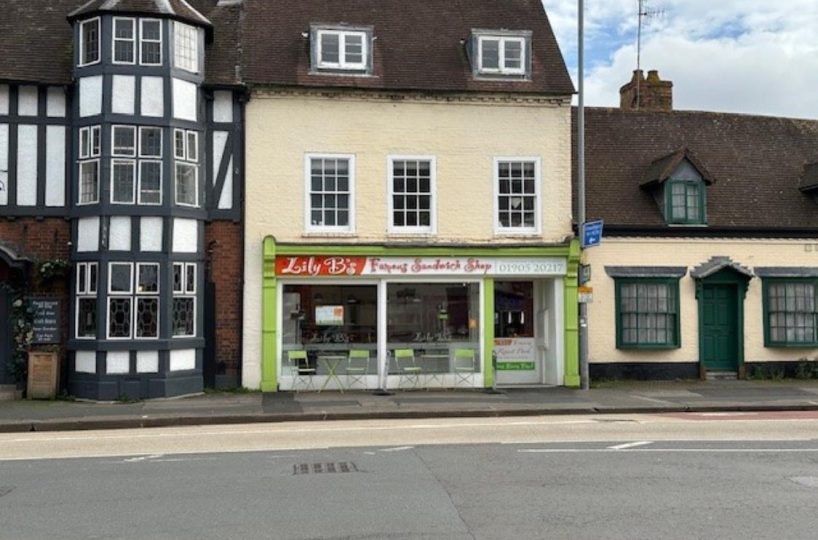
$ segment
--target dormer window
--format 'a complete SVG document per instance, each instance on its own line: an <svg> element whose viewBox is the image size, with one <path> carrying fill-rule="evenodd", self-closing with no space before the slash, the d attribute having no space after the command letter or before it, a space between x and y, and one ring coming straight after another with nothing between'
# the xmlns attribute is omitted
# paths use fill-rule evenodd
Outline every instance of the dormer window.
<svg viewBox="0 0 818 540"><path fill-rule="evenodd" d="M96 18L80 23L80 41L79 66L84 66L96 63L100 61L100 18Z"/></svg>
<svg viewBox="0 0 818 540"><path fill-rule="evenodd" d="M660 208L668 225L707 225L706 187L715 181L702 163L685 147L651 162L641 188L650 191Z"/></svg>
<svg viewBox="0 0 818 540"><path fill-rule="evenodd" d="M704 185L701 179L691 179L671 178L666 184L666 219L669 224L704 224Z"/></svg>
<svg viewBox="0 0 818 540"><path fill-rule="evenodd" d="M477 30L472 33L471 54L474 72L476 76L527 77L530 73L530 32L520 32Z"/></svg>
<svg viewBox="0 0 818 540"><path fill-rule="evenodd" d="M330 71L364 73L370 72L371 66L371 30L363 29L313 27L312 34L313 69L319 71Z"/></svg>

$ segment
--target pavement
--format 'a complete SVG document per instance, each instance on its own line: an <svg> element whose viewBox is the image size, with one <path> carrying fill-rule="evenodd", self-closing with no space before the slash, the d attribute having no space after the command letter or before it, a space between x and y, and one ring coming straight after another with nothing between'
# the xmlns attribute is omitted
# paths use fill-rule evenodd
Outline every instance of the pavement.
<svg viewBox="0 0 818 540"><path fill-rule="evenodd" d="M0 432L51 431L245 423L387 418L484 417L583 414L602 414L818 410L818 381L749 381L722 381L623 382L605 383L586 391L559 387L530 388L505 388L493 393L479 389L456 390L402 391L384 395L362 391L247 393L212 392L179 398L130 402L96 402L63 400L45 401L28 400L0 401Z"/></svg>

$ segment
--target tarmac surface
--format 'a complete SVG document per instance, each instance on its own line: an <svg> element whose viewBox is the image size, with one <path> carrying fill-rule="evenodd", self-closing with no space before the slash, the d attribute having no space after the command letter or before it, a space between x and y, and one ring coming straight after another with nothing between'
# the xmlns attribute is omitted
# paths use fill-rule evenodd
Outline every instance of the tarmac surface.
<svg viewBox="0 0 818 540"><path fill-rule="evenodd" d="M561 387L503 388L494 393L483 390L423 390L401 391L385 395L362 391L247 393L212 392L179 398L133 402L41 401L28 400L0 401L0 432L50 431L295 421L361 419L524 416L536 415L772 411L818 410L818 381L739 381L616 382L604 384L586 391Z"/></svg>

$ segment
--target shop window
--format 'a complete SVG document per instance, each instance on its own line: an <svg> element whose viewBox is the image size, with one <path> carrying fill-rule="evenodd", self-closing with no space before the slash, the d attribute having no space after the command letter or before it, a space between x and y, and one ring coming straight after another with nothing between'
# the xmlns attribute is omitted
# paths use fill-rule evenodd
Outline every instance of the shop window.
<svg viewBox="0 0 818 540"><path fill-rule="evenodd" d="M765 346L771 347L806 346L813 347L818 346L818 303L815 298L818 287L818 279L814 278L794 279L763 279L764 323Z"/></svg>
<svg viewBox="0 0 818 540"><path fill-rule="evenodd" d="M308 206L307 210L308 222L307 229L312 231L343 232L350 232L354 230L354 215L352 205L354 193L354 160L352 156L307 156L307 166Z"/></svg>
<svg viewBox="0 0 818 540"><path fill-rule="evenodd" d="M80 40L79 67L96 63L100 61L100 18L95 18L80 23Z"/></svg>
<svg viewBox="0 0 818 540"><path fill-rule="evenodd" d="M411 350L415 364L426 378L452 372L455 352L459 350L473 350L479 359L480 314L479 301L479 283L387 283L387 348L394 355L395 350ZM390 373L400 373L403 366L393 363L390 367Z"/></svg>
<svg viewBox="0 0 818 540"><path fill-rule="evenodd" d="M97 320L97 299L98 265L96 262L82 262L77 264L76 269L76 314L75 325L77 338L96 338Z"/></svg>
<svg viewBox="0 0 818 540"><path fill-rule="evenodd" d="M431 233L434 228L434 176L435 170L433 158L396 158L390 158L390 175L389 179L390 199L391 228L393 232L402 232Z"/></svg>
<svg viewBox="0 0 818 540"><path fill-rule="evenodd" d="M115 17L113 20L114 31L113 40L113 63L118 64L135 64L135 39L136 41L135 19L129 18L121 18Z"/></svg>
<svg viewBox="0 0 818 540"><path fill-rule="evenodd" d="M680 346L679 333L678 278L632 278L630 279L616 279L616 304L617 348L676 348Z"/></svg>
<svg viewBox="0 0 818 540"><path fill-rule="evenodd" d="M174 337L192 337L196 335L196 328L195 324L196 316L197 268L196 263L173 263L173 288L172 333Z"/></svg>
<svg viewBox="0 0 818 540"><path fill-rule="evenodd" d="M309 366L316 369L318 375L326 374L330 366L338 374L347 374L349 352L353 350L369 351L370 360L366 368L366 374L377 374L377 287L373 285L326 285L286 284L283 291L282 312L282 363L286 367L288 351L306 351Z"/></svg>
<svg viewBox="0 0 818 540"><path fill-rule="evenodd" d="M500 233L516 233L529 234L539 232L540 185L540 170L539 159L523 159L519 160L505 159L496 159L495 164L495 182L497 198L496 231Z"/></svg>
<svg viewBox="0 0 818 540"><path fill-rule="evenodd" d="M176 68L182 69L194 73L198 73L198 32L196 28L190 25L178 22L174 22L173 26L174 34L174 64Z"/></svg>

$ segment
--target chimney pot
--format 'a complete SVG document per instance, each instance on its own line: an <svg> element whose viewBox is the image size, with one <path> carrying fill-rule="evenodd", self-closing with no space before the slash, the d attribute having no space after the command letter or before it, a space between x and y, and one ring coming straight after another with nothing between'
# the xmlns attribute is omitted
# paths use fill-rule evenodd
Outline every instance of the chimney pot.
<svg viewBox="0 0 818 540"><path fill-rule="evenodd" d="M672 103L672 91L673 83L669 81L661 81L657 70L649 70L646 79L641 70L634 70L632 79L620 88L620 108L624 110L640 110L669 111L673 110Z"/></svg>

